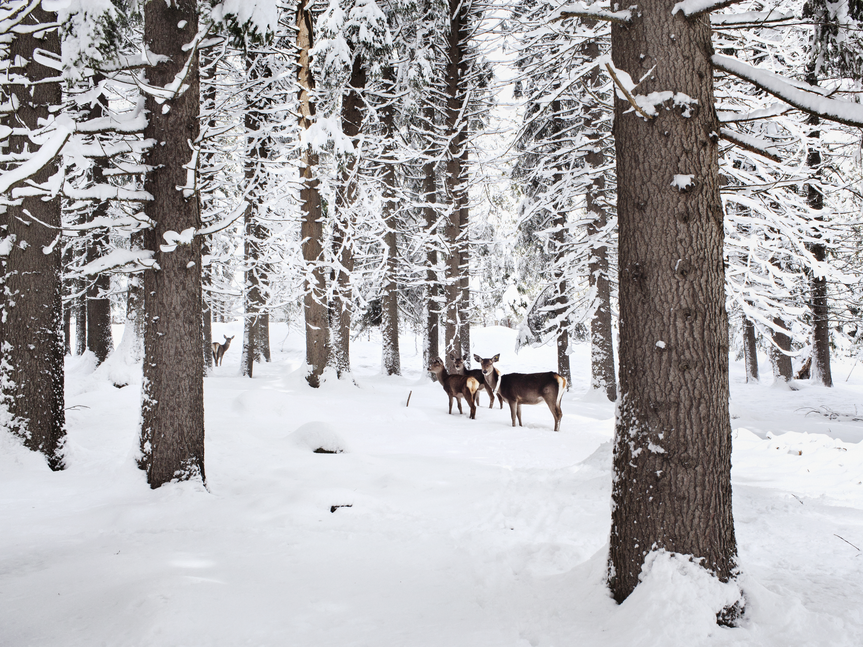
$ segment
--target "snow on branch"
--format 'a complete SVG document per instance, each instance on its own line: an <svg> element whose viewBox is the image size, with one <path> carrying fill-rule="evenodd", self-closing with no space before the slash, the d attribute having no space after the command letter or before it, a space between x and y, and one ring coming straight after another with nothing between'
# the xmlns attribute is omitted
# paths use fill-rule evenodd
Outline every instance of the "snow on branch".
<svg viewBox="0 0 863 647"><path fill-rule="evenodd" d="M10 170L0 174L0 194L6 194L12 186L31 178L53 161L66 143L74 130L72 122L58 119L54 122L55 132L42 144L37 152L25 162Z"/></svg>
<svg viewBox="0 0 863 647"><path fill-rule="evenodd" d="M100 257L81 267L78 271L71 274L71 276L91 276L111 271L116 272L133 272L148 269L158 269L158 263L153 259L154 253L149 250L135 250L115 249L105 256Z"/></svg>
<svg viewBox="0 0 863 647"><path fill-rule="evenodd" d="M781 162L777 149L767 141L756 137L738 132L728 128L720 128L720 137L748 151L762 156L772 161Z"/></svg>
<svg viewBox="0 0 863 647"><path fill-rule="evenodd" d="M597 3L590 5L585 5L579 2L563 5L549 15L548 22L553 22L575 18L589 19L621 23L627 23L631 21L633 12L635 5L625 10L612 12L606 9L599 7Z"/></svg>
<svg viewBox="0 0 863 647"><path fill-rule="evenodd" d="M741 0L684 0L675 5L672 10L672 15L682 12L688 18L695 17L733 5Z"/></svg>
<svg viewBox="0 0 863 647"><path fill-rule="evenodd" d="M824 89L791 81L771 72L756 68L730 57L719 55L713 55L711 60L714 67L751 83L757 87L802 111L835 122L854 127L863 127L863 105L845 101L833 99L823 96Z"/></svg>
<svg viewBox="0 0 863 647"><path fill-rule="evenodd" d="M759 27L767 25L774 25L789 21L796 17L792 14L782 13L774 10L759 12L744 12L729 14L715 14L711 15L711 25L715 28L730 28Z"/></svg>

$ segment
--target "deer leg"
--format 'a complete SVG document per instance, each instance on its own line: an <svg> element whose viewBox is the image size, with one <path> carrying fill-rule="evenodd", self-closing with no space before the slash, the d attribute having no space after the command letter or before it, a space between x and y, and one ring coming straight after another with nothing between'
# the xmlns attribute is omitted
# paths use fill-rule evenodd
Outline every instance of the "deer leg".
<svg viewBox="0 0 863 647"><path fill-rule="evenodd" d="M470 408L470 414L469 419L476 419L476 403L474 400L475 396L468 391L466 397L468 404ZM478 396L476 399L478 403Z"/></svg>
<svg viewBox="0 0 863 647"><path fill-rule="evenodd" d="M517 414L519 426L524 426L522 425L521 410L521 404L520 402L517 406Z"/></svg>
<svg viewBox="0 0 863 647"><path fill-rule="evenodd" d="M516 410L517 404L513 401L509 401L509 405L511 410L512 426L515 427L516 425Z"/></svg>
<svg viewBox="0 0 863 647"><path fill-rule="evenodd" d="M500 393L498 393L499 407L501 410L503 407L504 399Z"/></svg>
<svg viewBox="0 0 863 647"><path fill-rule="evenodd" d="M451 395L449 395L449 414L452 414L453 400L453 396Z"/></svg>
<svg viewBox="0 0 863 647"><path fill-rule="evenodd" d="M490 386L486 383L487 384L484 384L486 392L487 392L490 398L490 402L489 407L491 410L493 407L494 402L495 398L494 394ZM501 402L501 406L502 408L502 404Z"/></svg>
<svg viewBox="0 0 863 647"><path fill-rule="evenodd" d="M557 404L556 395L554 394L546 394L544 398L554 418L554 431L559 431L560 420L562 417L562 412Z"/></svg>
<svg viewBox="0 0 863 647"><path fill-rule="evenodd" d="M463 414L462 403L462 395L457 393L456 398L457 404L458 406L459 414Z"/></svg>

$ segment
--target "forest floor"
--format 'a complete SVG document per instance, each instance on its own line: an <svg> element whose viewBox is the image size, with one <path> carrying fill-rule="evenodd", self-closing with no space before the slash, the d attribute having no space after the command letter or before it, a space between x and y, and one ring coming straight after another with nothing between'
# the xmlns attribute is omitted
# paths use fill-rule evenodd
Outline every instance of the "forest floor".
<svg viewBox="0 0 863 647"><path fill-rule="evenodd" d="M0 647L242 647L493 647L633 647L863 645L863 366L836 360L833 390L798 382L795 390L773 385L769 374L759 385L745 385L741 362L732 362L733 502L746 613L739 628L719 628L713 618L732 592L677 557L660 554L651 560L635 593L622 605L613 604L603 583L610 518L611 452L615 406L589 393L588 346L578 346L571 360L575 374L559 434L545 405L524 408L525 428L511 428L508 409L489 409L485 393L476 420L447 412L446 394L423 372L417 339L402 337L403 377L381 376L379 337L361 337L352 345L353 381L329 377L320 390L307 388L303 371L304 341L299 333L277 324L271 334L273 362L257 366L255 379L239 377L239 343L205 381L207 489L190 482L150 490L136 464L141 372L115 357L94 372L92 356L67 359L67 470L55 474L5 432L0 432ZM501 352L502 371L552 370L556 365L554 348L514 350L515 330L473 329L474 351L485 357ZM214 336L237 334L241 339L241 324L215 325ZM337 454L313 453L319 447L344 450Z"/></svg>

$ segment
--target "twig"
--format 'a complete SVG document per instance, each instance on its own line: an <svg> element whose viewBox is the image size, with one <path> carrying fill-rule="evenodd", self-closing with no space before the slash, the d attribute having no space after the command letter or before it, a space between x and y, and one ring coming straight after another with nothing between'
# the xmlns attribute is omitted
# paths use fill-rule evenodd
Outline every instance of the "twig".
<svg viewBox="0 0 863 647"><path fill-rule="evenodd" d="M835 536L846 543L858 550L859 553L862 550L847 540L837 534L834 533L834 537Z"/></svg>
<svg viewBox="0 0 863 647"><path fill-rule="evenodd" d="M631 94L622 84L615 73L612 67L608 62L605 66L614 82L621 90L627 99L636 111L646 119L649 120L653 118L645 113L636 103L634 98Z"/></svg>
<svg viewBox="0 0 863 647"><path fill-rule="evenodd" d="M412 391L411 392L410 390L409 395L407 399L406 406L407 408L409 405L412 393Z"/></svg>

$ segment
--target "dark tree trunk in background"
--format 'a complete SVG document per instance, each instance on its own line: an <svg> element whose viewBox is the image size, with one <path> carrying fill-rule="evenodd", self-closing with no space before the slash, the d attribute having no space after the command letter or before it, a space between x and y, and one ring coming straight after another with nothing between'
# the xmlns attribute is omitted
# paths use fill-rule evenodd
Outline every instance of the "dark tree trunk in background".
<svg viewBox="0 0 863 647"><path fill-rule="evenodd" d="M566 222L567 212L558 209L554 215L552 226L553 230L552 238L555 261L555 275L553 279L556 285L555 310L558 318L556 338L558 373L567 380L567 391L571 386L572 382L569 352L569 330L570 320L564 315L569 308L568 295L568 285L563 271L566 255L565 242ZM560 109L559 102L554 101L552 109L555 115L559 115ZM555 184L560 186L563 180L561 173L556 173ZM556 126L554 131L559 132Z"/></svg>
<svg viewBox="0 0 863 647"><path fill-rule="evenodd" d="M74 296L72 302L76 323L75 346L75 355L80 356L86 352L87 348L87 309L86 298L87 290L83 279L73 279L73 285Z"/></svg>
<svg viewBox="0 0 863 647"><path fill-rule="evenodd" d="M604 391L610 402L617 399L617 388L613 342L613 331L608 249L605 243L609 238L605 230L608 225L608 214L604 205L605 177L601 169L606 163L601 141L602 135L599 131L603 107L596 105L587 112L584 124L587 138L596 144L585 154L586 167L593 169L592 180L585 197L589 221L586 226L588 238L591 242L589 269L589 284L595 291L595 306L591 320L591 388ZM594 40L582 45L582 51L589 59L597 59L600 54L599 44ZM587 76L586 83L594 88L603 84L599 70L595 69Z"/></svg>
<svg viewBox="0 0 863 647"><path fill-rule="evenodd" d="M304 310L306 341L306 361L311 369L307 379L311 387L318 387L329 358L329 341L328 308L326 302L326 279L322 256L323 250L322 210L317 180L314 175L318 162L318 156L308 147L302 151L300 204L302 216L301 231L303 259L306 265L306 280L304 300ZM297 43L299 51L299 66L298 73L300 116L300 128L307 129L311 127L315 109L310 93L314 90L314 80L311 73L309 52L313 46L313 14L301 1L297 10Z"/></svg>
<svg viewBox="0 0 863 647"><path fill-rule="evenodd" d="M126 314L126 323L120 345L132 360L136 362L144 359L144 323L145 319L144 312L143 277L141 273L128 276ZM130 246L132 250L143 250L145 245L144 233L139 231L131 235Z"/></svg>
<svg viewBox="0 0 863 647"><path fill-rule="evenodd" d="M438 254L436 247L430 244L427 249L426 260L425 308L426 316L424 334L423 363L424 370L430 365L431 360L439 356L440 352L439 332L440 328L440 303L441 293L440 284L437 272ZM433 236L437 229L437 211L434 205L437 201L437 185L434 161L427 161L424 165L423 190L426 205L424 211L427 236ZM432 380L436 379L432 373Z"/></svg>
<svg viewBox="0 0 863 647"><path fill-rule="evenodd" d="M258 350L258 360L262 359L266 362L271 362L271 352L269 334L269 314L264 312L258 315L257 336L257 341L256 346Z"/></svg>
<svg viewBox="0 0 863 647"><path fill-rule="evenodd" d="M87 348L94 353L99 364L106 360L113 349L113 341L111 323L111 303L109 295L111 284L109 274L99 274L89 287L86 294ZM101 230L94 234L88 247L86 261L90 262L108 254L110 248L108 230ZM107 184L107 179L104 173L108 165L107 159L99 158L93 161L92 180L97 186ZM99 97L98 101L92 104L87 119L96 119L106 115L107 98L104 94ZM97 203L89 215L88 220L107 217L109 204L107 200ZM94 87L102 80L101 75L96 74L93 79Z"/></svg>
<svg viewBox="0 0 863 647"><path fill-rule="evenodd" d="M210 374L214 363L212 352L212 327L213 315L211 307L212 266L205 259L211 255L211 236L201 236L201 246L202 264L202 349L204 361L204 376ZM214 129L216 125L214 113L216 102L216 62L211 49L205 48L200 54L201 72L201 113L207 115L207 129ZM207 169L211 168L213 154L202 151L201 156L201 167ZM197 196L203 201L203 197L200 191ZM201 202L200 208L203 215L204 206ZM204 226L210 223L202 222Z"/></svg>
<svg viewBox="0 0 863 647"><path fill-rule="evenodd" d="M61 259L62 246L54 242L61 223L60 197L44 195L25 197L17 204L8 204L0 220L6 230L0 233L12 241L8 255L3 257L2 312L0 318L0 345L3 351L0 367L0 423L20 437L29 449L43 453L52 470L63 469L62 447L65 439L64 389L64 352ZM40 4L22 19L9 44L9 67L5 73L15 75L5 81L6 91L18 102L14 114L2 115L3 123L17 130L9 135L3 152L11 157L35 150L25 130L34 130L50 121L62 104L61 83L46 81L57 78L57 71L40 63L34 55L35 50L43 50L43 61L50 56L60 59L60 41L56 27L34 32L27 28L42 24L56 24L58 14L46 12ZM59 171L56 157L29 179L36 184L44 184ZM25 83L12 83L15 78L26 79ZM34 222L33 217L50 227Z"/></svg>
<svg viewBox="0 0 863 647"><path fill-rule="evenodd" d="M385 142L383 177L384 193L383 197L384 221L386 227L385 238L387 253L385 281L382 299L382 369L386 375L399 375L401 371L399 339L398 293L397 273L398 269L396 184L395 167L397 161L394 156L395 118L394 72L392 66L387 66L384 71L383 79L385 84L386 102L382 110L382 120L385 131Z"/></svg>
<svg viewBox="0 0 863 647"><path fill-rule="evenodd" d="M356 175L359 163L359 153L344 156L341 162L340 176L336 191L336 204L333 234L333 257L338 260L339 269L333 269L333 294L331 326L334 362L339 376L351 372L350 355L350 335L354 293L350 280L354 269L354 243L353 236L357 195ZM353 62L351 78L342 103L341 118L342 130L345 136L357 145L363 118L363 103L362 94L365 90L366 74L360 55L356 54Z"/></svg>
<svg viewBox="0 0 863 647"><path fill-rule="evenodd" d="M463 110L466 99L464 87L468 67L465 50L468 26L467 6L457 0L449 0L450 30L448 36L446 76L446 130L449 141L446 168L446 196L450 209L445 229L445 237L449 251L446 268L446 294L445 359L448 372L453 373L455 369L450 354L464 353L465 346L469 346L468 304L464 298L468 295L469 285L465 280L469 272L467 264L468 220L467 183L467 125Z"/></svg>
<svg viewBox="0 0 863 647"><path fill-rule="evenodd" d="M186 166L192 157L189 143L198 140L200 100L197 53L195 57L185 77L188 87L184 93L166 102L171 108L167 111L149 93L146 98L148 121L144 136L159 142L146 153L145 163L153 169L146 176L144 189L154 198L144 206L145 214L155 222L155 228L146 235L159 269L144 271L144 299L145 323L140 466L146 471L148 483L154 488L170 481L198 478L205 482L202 329L201 258L200 238L194 237L169 250L163 234L170 231L181 233L201 229L197 195L177 189L187 184ZM145 4L144 44L148 51L163 56L159 63L146 69L147 82L154 87L167 87L188 62L185 45L192 42L198 30L196 0L175 0L170 4L156 1Z"/></svg>
<svg viewBox="0 0 863 647"><path fill-rule="evenodd" d="M830 329L827 284L827 278L810 270L809 274L810 292L810 306L812 320L811 381L827 387L833 387L830 356ZM807 200L809 207L820 213L823 209L823 194L815 182L821 173L821 155L817 143L821 133L817 128L820 123L820 117L812 115L807 119L812 128L809 136L814 140L808 151L807 163L814 180L807 185ZM809 244L810 251L817 262L825 263L827 256L827 246L822 243ZM807 83L817 86L818 80L813 71L807 75ZM816 222L824 222L824 216L816 216Z"/></svg>
<svg viewBox="0 0 863 647"><path fill-rule="evenodd" d="M725 308L723 250L723 209L719 191L717 134L719 126L714 107L710 20L704 17L689 19L671 12L678 0L656 0L644 6L628 25L612 25L612 55L615 66L637 80L645 77L637 91L641 96L659 90L683 93L697 101L687 118L683 110L659 108L657 117L647 121L616 95L614 122L618 185L620 326L620 397L615 430L612 527L610 538L609 585L614 599L621 603L637 587L646 555L655 549L693 556L722 581L732 578L737 556L731 502L731 431L728 404L728 326Z"/></svg>
<svg viewBox="0 0 863 647"><path fill-rule="evenodd" d="M743 321L743 329L744 351L746 378L746 383L757 383L759 380L759 376L757 356L756 333L754 324L749 318L744 316Z"/></svg>
<svg viewBox="0 0 863 647"><path fill-rule="evenodd" d="M786 382L790 382L793 377L793 368L790 355L791 349L791 339L790 335L773 329L772 336L774 346L771 349L771 362L773 366L773 371L775 379L781 379ZM773 320L774 325L782 330L787 330L787 326L781 318L778 317Z"/></svg>

